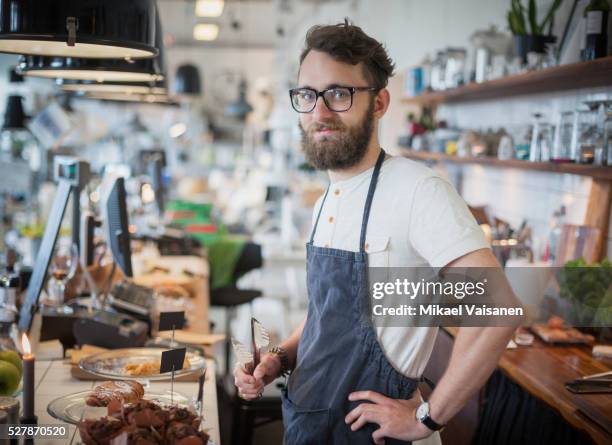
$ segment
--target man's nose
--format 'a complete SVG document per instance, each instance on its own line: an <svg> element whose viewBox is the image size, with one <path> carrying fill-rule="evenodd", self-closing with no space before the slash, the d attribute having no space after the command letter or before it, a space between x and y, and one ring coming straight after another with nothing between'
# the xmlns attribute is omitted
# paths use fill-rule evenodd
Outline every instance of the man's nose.
<svg viewBox="0 0 612 445"><path fill-rule="evenodd" d="M329 110L322 97L318 97L318 99L312 112L314 122L315 121L323 121L328 120L333 117L335 113Z"/></svg>

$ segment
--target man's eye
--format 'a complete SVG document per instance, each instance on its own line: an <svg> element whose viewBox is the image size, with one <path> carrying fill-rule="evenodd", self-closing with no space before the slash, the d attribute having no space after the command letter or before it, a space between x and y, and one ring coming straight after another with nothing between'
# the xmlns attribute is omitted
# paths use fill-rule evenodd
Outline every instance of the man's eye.
<svg viewBox="0 0 612 445"><path fill-rule="evenodd" d="M300 99L307 101L313 100L314 96L312 92L301 92L300 95Z"/></svg>
<svg viewBox="0 0 612 445"><path fill-rule="evenodd" d="M335 99L345 99L348 95L346 91L344 90L333 90L332 93L332 97Z"/></svg>

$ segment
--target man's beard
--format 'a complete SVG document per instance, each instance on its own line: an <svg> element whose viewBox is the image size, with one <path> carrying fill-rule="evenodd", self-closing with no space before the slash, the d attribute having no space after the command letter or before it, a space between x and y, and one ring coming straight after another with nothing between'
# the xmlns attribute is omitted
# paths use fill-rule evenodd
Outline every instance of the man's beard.
<svg viewBox="0 0 612 445"><path fill-rule="evenodd" d="M313 124L307 132L300 126L302 136L303 148L306 159L314 168L321 170L340 170L349 168L359 163L365 155L372 135L373 127L374 103L372 101L362 121L354 127L347 127L339 120ZM329 129L336 130L331 137L325 136L318 140L314 139L314 133L322 129Z"/></svg>

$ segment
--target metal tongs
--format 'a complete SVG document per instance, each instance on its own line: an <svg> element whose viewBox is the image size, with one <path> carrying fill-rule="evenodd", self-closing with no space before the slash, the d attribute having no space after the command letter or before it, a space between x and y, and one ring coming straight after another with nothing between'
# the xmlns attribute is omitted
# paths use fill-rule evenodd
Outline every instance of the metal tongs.
<svg viewBox="0 0 612 445"><path fill-rule="evenodd" d="M234 338L231 338L233 348L239 363L248 373L252 373L259 363L262 349L268 347L270 340L269 332L259 321L254 318L251 318L251 340L252 352L248 350L246 346Z"/></svg>
<svg viewBox="0 0 612 445"><path fill-rule="evenodd" d="M576 380L584 381L588 381L589 383L607 385L605 386L612 384L612 371L607 371L605 372L583 376Z"/></svg>

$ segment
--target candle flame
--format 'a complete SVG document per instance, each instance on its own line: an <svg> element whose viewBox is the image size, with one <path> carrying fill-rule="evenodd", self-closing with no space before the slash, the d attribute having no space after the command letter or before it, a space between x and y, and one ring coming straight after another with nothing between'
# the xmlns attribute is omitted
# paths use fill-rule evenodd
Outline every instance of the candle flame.
<svg viewBox="0 0 612 445"><path fill-rule="evenodd" d="M30 355L31 353L31 346L28 338L26 334L24 332L22 335L22 349L24 353Z"/></svg>

